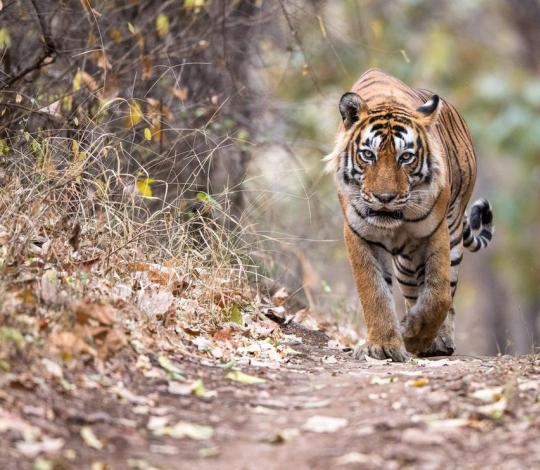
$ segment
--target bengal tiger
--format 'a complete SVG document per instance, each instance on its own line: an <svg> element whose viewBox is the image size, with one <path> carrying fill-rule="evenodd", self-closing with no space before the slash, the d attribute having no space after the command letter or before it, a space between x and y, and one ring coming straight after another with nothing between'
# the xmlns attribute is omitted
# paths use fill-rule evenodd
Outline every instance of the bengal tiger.
<svg viewBox="0 0 540 470"><path fill-rule="evenodd" d="M410 358L410 353L422 356L450 355L455 351L453 298L457 287L459 266L462 260L464 246L473 252L488 245L493 236L492 211L488 200L480 199L474 203L468 216L466 210L474 185L477 171L475 154L468 129L463 119L449 102L426 90L413 88L380 70L370 69L362 75L350 91L342 96L339 105L342 120L333 152L326 157L328 170L335 173L339 200L344 218L344 237L367 328L366 342L354 351L357 358L369 357L404 362ZM393 275L397 280L408 310L400 323L397 317L392 295Z"/></svg>

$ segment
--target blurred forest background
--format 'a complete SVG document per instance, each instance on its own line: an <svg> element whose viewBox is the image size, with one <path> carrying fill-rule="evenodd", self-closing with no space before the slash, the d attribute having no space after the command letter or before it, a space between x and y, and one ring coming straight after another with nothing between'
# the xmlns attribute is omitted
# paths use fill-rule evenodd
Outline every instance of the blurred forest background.
<svg viewBox="0 0 540 470"><path fill-rule="evenodd" d="M540 2L536 0L344 0L340 1L294 0L3 0L0 6L0 188L18 184L22 188L43 184L44 175L55 175L57 183L47 186L49 192L61 185L68 202L82 192L92 201L84 215L97 221L82 231L98 233L104 226L119 235L119 249L129 243L138 254L154 246L156 231L145 238L140 226L121 223L117 208L127 199L136 200L135 215L150 218L157 212L165 216L159 234L165 234L173 220L185 220L184 238L169 237L168 253L179 253L186 245L186 233L202 255L217 248L208 238L223 240L224 235L214 227L227 227L227 257L233 251L256 261L246 269L267 287L287 286L299 301L320 316L359 327L359 308L341 236L342 220L331 175L323 175L322 157L331 149L339 120L338 99L368 67L379 67L414 86L431 89L455 104L470 126L480 165L475 195L489 198L495 211L496 236L488 251L465 257L457 299L457 341L459 354L531 353L540 335L540 170ZM71 220L80 215L81 206L73 203L73 211L54 225L76 233ZM0 207L0 224L8 226L16 212L5 199ZM42 213L30 203L25 216L35 219ZM38 173L27 173L29 163L39 168ZM201 220L212 220L210 235ZM6 266L18 255L9 253ZM111 244L110 238L93 242Z"/></svg>

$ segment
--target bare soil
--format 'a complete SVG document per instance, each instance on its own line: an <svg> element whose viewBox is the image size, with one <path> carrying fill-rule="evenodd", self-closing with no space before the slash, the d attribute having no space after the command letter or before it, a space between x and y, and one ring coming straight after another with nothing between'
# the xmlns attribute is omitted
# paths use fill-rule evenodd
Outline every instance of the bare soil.
<svg viewBox="0 0 540 470"><path fill-rule="evenodd" d="M525 469L540 468L539 422L540 362L539 357L468 357L436 358L403 364L354 361L350 352L327 349L324 334L304 332L302 344L291 345L297 352L285 363L274 368L246 366L241 371L266 380L261 384L244 384L224 378L230 370L210 361L188 356L178 357L178 362L187 375L203 378L206 389L218 393L208 397L170 394L169 383L159 378L146 377L134 368L126 353L114 357L114 374L102 375L93 387L90 373L87 383L75 383L76 389L71 391L56 382L40 380L31 368L24 374L8 374L0 379L0 404L4 412L44 431L47 435L65 440L62 450L30 458L16 448L17 431L0 432L0 468L5 470L37 468L80 469L240 469L421 468L486 468ZM173 424L179 421L209 426L214 434L207 439L180 438L158 435L149 428L161 418ZM81 436L81 428L90 428L101 449ZM113 393L120 381L129 393Z"/></svg>

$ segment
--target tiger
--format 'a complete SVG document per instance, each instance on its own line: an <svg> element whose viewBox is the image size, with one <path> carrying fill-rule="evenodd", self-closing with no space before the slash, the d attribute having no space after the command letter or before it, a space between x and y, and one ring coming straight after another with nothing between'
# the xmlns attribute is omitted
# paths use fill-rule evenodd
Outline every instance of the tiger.
<svg viewBox="0 0 540 470"><path fill-rule="evenodd" d="M479 199L466 211L475 183L477 172L476 156L467 125L457 111L449 102L427 90L412 88L400 80L378 69L369 69L339 101L339 110L342 118L333 150L327 157L327 171L335 173L338 198L344 218L344 239L367 330L366 341L355 349L354 356L359 359L371 358L401 362L407 362L412 356L449 356L455 352L454 326L455 310L453 305L464 248L474 252L489 245L494 232L492 209L487 199ZM405 315L399 321L393 299L392 284L395 277L406 305Z"/></svg>

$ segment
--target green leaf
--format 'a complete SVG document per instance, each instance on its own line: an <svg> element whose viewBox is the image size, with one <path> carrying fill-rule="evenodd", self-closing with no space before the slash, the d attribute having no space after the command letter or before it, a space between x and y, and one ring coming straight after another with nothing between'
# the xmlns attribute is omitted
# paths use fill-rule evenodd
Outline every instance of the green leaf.
<svg viewBox="0 0 540 470"><path fill-rule="evenodd" d="M194 395L198 396L202 396L207 393L207 391L205 387L202 379L196 379L198 380L194 381L191 387L191 391Z"/></svg>
<svg viewBox="0 0 540 470"><path fill-rule="evenodd" d="M200 8L204 6L205 0L184 0L184 6L186 9L199 10Z"/></svg>
<svg viewBox="0 0 540 470"><path fill-rule="evenodd" d="M196 197L197 201L204 203L216 208L221 209L221 204L210 195L205 192L197 192Z"/></svg>
<svg viewBox="0 0 540 470"><path fill-rule="evenodd" d="M244 373L240 371L232 371L227 373L225 377L226 378L233 381L248 385L257 384L261 384L266 383L266 380L261 378L249 375Z"/></svg>
<svg viewBox="0 0 540 470"><path fill-rule="evenodd" d="M170 25L168 17L164 14L162 12L156 19L156 30L158 34L158 36L162 39L167 36L170 30Z"/></svg>
<svg viewBox="0 0 540 470"><path fill-rule="evenodd" d="M0 139L0 155L5 155L10 152L11 149L10 148L8 145L6 140L4 139Z"/></svg>
<svg viewBox="0 0 540 470"><path fill-rule="evenodd" d="M5 342L3 343L11 342L15 343L17 347L22 347L25 342L24 338L20 331L15 328L5 326L0 328L0 343Z"/></svg>
<svg viewBox="0 0 540 470"><path fill-rule="evenodd" d="M11 37L8 30L5 28L0 28L0 50L3 49L7 49L11 44Z"/></svg>
<svg viewBox="0 0 540 470"><path fill-rule="evenodd" d="M32 470L53 470L54 466L53 462L44 458L39 457L34 461L32 466Z"/></svg>
<svg viewBox="0 0 540 470"><path fill-rule="evenodd" d="M242 326L244 325L244 321L242 313L238 305L234 304L229 311L228 317L228 321L230 321Z"/></svg>

